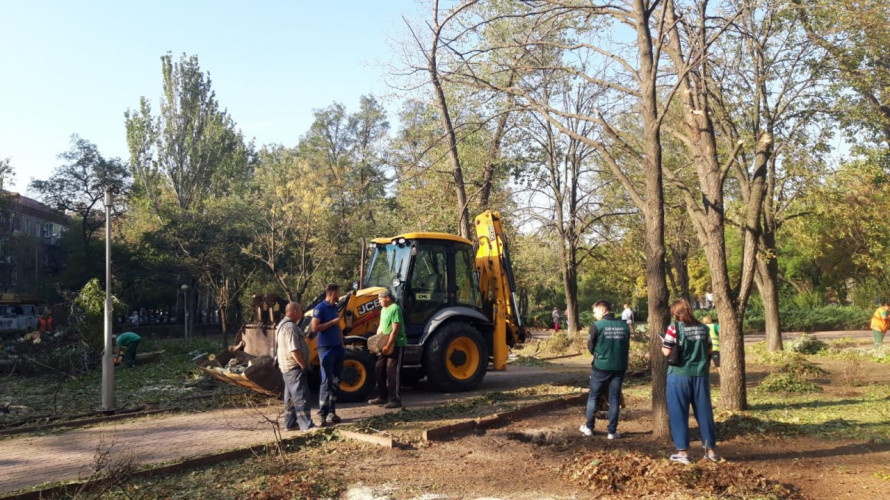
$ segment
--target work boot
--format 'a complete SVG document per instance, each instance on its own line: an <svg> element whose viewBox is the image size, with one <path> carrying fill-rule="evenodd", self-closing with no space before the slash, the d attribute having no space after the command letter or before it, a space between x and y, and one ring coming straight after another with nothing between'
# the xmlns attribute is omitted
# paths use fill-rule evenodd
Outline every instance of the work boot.
<svg viewBox="0 0 890 500"><path fill-rule="evenodd" d="M387 409L401 408L402 406L401 402L399 401L388 401L383 407Z"/></svg>
<svg viewBox="0 0 890 500"><path fill-rule="evenodd" d="M337 423L339 423L343 420L337 414L333 412L329 414L329 422L336 424Z"/></svg>

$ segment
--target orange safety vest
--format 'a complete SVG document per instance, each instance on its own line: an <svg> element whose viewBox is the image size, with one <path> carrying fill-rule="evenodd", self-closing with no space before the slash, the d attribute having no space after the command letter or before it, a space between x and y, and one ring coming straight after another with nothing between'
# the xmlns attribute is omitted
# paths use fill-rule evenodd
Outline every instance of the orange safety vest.
<svg viewBox="0 0 890 500"><path fill-rule="evenodd" d="M881 306L875 312L872 317L870 325L872 330L884 332L890 329L890 312L887 307Z"/></svg>

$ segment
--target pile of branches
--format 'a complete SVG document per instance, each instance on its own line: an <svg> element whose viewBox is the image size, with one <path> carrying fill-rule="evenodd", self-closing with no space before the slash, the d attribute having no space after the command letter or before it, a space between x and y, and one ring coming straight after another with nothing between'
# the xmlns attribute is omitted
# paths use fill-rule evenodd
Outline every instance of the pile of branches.
<svg viewBox="0 0 890 500"><path fill-rule="evenodd" d="M9 374L36 375L55 372L72 377L78 374L90 371L98 365L101 360L101 353L92 348L76 330L62 330L50 332L36 330L3 342L0 352L0 372Z"/></svg>

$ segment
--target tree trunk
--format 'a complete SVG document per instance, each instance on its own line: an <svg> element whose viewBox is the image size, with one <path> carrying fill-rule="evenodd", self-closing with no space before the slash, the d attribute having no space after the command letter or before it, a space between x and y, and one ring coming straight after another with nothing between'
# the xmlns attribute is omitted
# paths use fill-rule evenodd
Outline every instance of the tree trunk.
<svg viewBox="0 0 890 500"><path fill-rule="evenodd" d="M720 350L721 362L720 371L721 407L736 410L745 410L747 404L744 343L742 333L742 321L733 301L727 273L725 250L723 246L723 235L721 230L718 243L707 246L706 253L711 271L715 306L720 322ZM713 241L718 236L712 233L710 237Z"/></svg>
<svg viewBox="0 0 890 500"><path fill-rule="evenodd" d="M565 297L567 309L566 324L567 322L567 334L571 337L577 337L579 334L579 329L577 321L577 313L578 309L577 298L577 269L574 260L574 248L569 247L565 251L566 255L563 264L563 276Z"/></svg>
<svg viewBox="0 0 890 500"><path fill-rule="evenodd" d="M653 438L664 439L671 436L666 404L666 379L667 363L662 351L662 337L669 322L668 292L666 278L664 235L663 189L660 168L647 170L647 192L645 253L646 257L646 276L648 303L649 346L652 383L652 420ZM661 158L660 151L658 155L648 154L649 158ZM656 145L650 144L648 149L653 149Z"/></svg>
<svg viewBox="0 0 890 500"><path fill-rule="evenodd" d="M222 335L221 334L222 339L221 341L223 349L228 348L228 324L227 317L228 307L223 304L218 305L220 326Z"/></svg>
<svg viewBox="0 0 890 500"><path fill-rule="evenodd" d="M677 289L676 293L683 298L691 302L691 298L689 288L688 255L688 250L679 248L679 246L673 246L671 249L671 257L672 267L674 268L676 281L675 285Z"/></svg>
<svg viewBox="0 0 890 500"><path fill-rule="evenodd" d="M656 78L657 60L654 53L650 21L652 14L649 3L641 0L635 0L633 4L637 48L640 58L640 83L641 95L640 104L643 120L643 141L645 168L645 204L641 207L646 221L645 234L646 277L648 300L648 322L650 330L650 352L652 383L652 421L653 437L661 440L671 436L666 402L666 380L667 362L661 350L663 334L669 322L668 293L666 275L664 234L665 230L664 210L665 206L663 183L663 155L660 128L658 94Z"/></svg>
<svg viewBox="0 0 890 500"><path fill-rule="evenodd" d="M758 253L756 283L763 302L765 323L765 339L767 350L771 352L777 352L783 350L783 344L780 321L779 308L778 279L778 263L775 245L775 234L766 228L761 237L762 251Z"/></svg>

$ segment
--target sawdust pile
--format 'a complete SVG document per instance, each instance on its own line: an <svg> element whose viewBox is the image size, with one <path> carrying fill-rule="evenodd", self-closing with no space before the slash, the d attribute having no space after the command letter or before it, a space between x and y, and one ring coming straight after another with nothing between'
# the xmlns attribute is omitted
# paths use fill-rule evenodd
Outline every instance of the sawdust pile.
<svg viewBox="0 0 890 500"><path fill-rule="evenodd" d="M615 451L610 453L602 452L577 456L571 459L561 468L560 473L564 479L585 489L600 493L608 498L686 498L693 497L752 498L806 499L796 488L766 478L743 465L728 462L712 463L704 459L693 465L684 465L671 462L665 458L654 458L640 453Z"/></svg>

